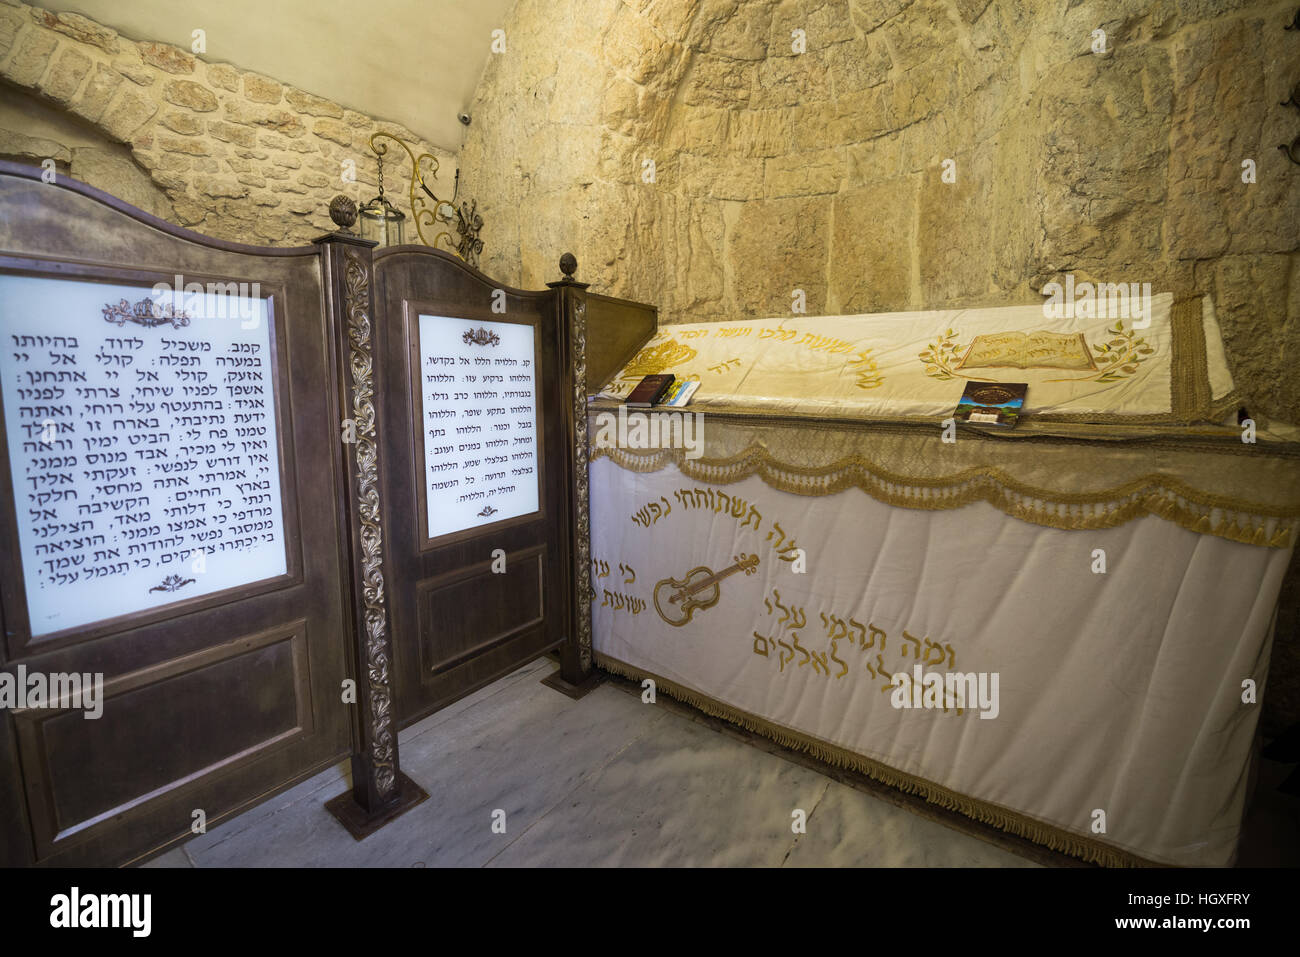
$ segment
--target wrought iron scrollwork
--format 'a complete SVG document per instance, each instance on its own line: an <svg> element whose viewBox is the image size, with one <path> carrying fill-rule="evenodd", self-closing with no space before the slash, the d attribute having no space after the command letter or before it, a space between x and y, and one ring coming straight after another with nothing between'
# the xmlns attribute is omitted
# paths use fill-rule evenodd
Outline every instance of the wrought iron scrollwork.
<svg viewBox="0 0 1300 957"><path fill-rule="evenodd" d="M440 163L437 158L427 152L418 154L403 140L391 133L379 132L372 135L370 142L372 150L381 158L387 154L389 145L383 140L392 140L406 152L411 164L411 182L409 194L411 216L421 243L429 246L445 248L455 253L469 265L476 266L484 244L478 236L484 222L477 210L475 201L456 203L459 190L459 170L457 170L451 200L445 200L438 197L426 181L437 178ZM433 232L439 223L449 228ZM450 231L454 226L458 240ZM426 227L433 235L426 234Z"/></svg>
<svg viewBox="0 0 1300 957"><path fill-rule="evenodd" d="M457 211L457 233L461 237L457 249L458 255L469 265L478 267L479 257L484 245L478 234L483 225L482 217L477 213L476 200L463 202Z"/></svg>

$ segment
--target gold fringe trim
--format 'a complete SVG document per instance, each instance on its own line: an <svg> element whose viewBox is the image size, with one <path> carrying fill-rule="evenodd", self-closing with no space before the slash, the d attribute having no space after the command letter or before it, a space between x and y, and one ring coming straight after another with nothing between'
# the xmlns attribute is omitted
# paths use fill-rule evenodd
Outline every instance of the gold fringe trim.
<svg viewBox="0 0 1300 957"><path fill-rule="evenodd" d="M1002 806L964 795L919 777L890 767L880 762L733 707L708 696L595 651L594 662L607 671L638 681L647 678L654 680L657 689L705 713L728 721L775 741L783 746L808 753L828 764L861 773L887 786L922 797L927 801L1059 852L1106 867L1166 867L1116 846L1068 831Z"/></svg>
<svg viewBox="0 0 1300 957"><path fill-rule="evenodd" d="M1230 414L1235 412L1243 406L1245 400L1239 391L1234 388L1224 396L1216 400L1212 400L1209 418L1214 422L1223 422ZM1262 429L1268 425L1265 416L1252 414L1257 427Z"/></svg>
<svg viewBox="0 0 1300 957"><path fill-rule="evenodd" d="M591 461L605 457L627 471L650 473L674 464L688 479L709 484L731 484L756 474L771 488L799 495L824 497L854 486L886 505L924 510L951 510L982 500L1010 516L1029 523L1065 530L1088 530L1115 527L1146 515L1155 515L1191 531L1245 544L1282 548L1291 546L1300 508L1276 508L1197 491L1174 477L1151 474L1100 492L1072 493L1029 487L992 466L975 466L945 477L907 476L885 470L856 455L822 467L797 466L775 460L764 446L754 443L735 457L720 459L687 459L684 449L633 450L620 448L592 448Z"/></svg>
<svg viewBox="0 0 1300 957"><path fill-rule="evenodd" d="M1208 368L1208 357L1205 339L1201 295L1174 302L1171 307L1170 322L1173 345L1171 360L1171 412L1183 422L1210 421L1212 412Z"/></svg>

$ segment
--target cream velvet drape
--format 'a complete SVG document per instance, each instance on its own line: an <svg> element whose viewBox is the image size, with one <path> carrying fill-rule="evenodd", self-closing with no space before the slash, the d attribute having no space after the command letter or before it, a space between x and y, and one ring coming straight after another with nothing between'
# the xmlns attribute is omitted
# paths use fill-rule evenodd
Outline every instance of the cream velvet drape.
<svg viewBox="0 0 1300 957"><path fill-rule="evenodd" d="M1292 547L1260 547L1198 532L1150 513L1107 527L1067 530L1021 521L981 500L949 510L898 508L850 486L820 497L775 489L759 474L717 484L668 465L654 472L628 471L604 455L591 464L594 650L600 665L627 675L656 678L664 690L782 741L1058 849L1106 864L1224 865L1233 859L1246 790L1246 770L1260 705L1243 701L1243 682L1265 685L1273 611ZM979 708L894 708L888 682L920 665L925 673L998 675L997 717L981 719ZM714 574L757 557L749 573L736 570L717 583L717 601L676 626L656 610L673 585L701 567Z"/></svg>

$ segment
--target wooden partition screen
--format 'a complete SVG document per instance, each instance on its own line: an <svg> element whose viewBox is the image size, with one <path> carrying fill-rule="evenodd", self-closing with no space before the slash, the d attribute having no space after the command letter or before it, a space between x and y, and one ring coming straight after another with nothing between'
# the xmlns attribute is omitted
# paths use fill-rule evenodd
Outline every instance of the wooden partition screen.
<svg viewBox="0 0 1300 957"><path fill-rule="evenodd" d="M213 240L161 221L76 181L43 182L41 170L0 161L0 697L0 864L125 864L148 857L347 757L353 788L327 805L358 840L426 796L400 769L396 731L549 650L561 651L561 671L547 682L576 698L592 685L586 419L587 394L654 330L653 308L587 293L568 254L560 261L565 277L539 292L505 287L442 251L410 246L378 250L348 231L346 203L330 212L343 227L305 248L271 249Z"/></svg>
<svg viewBox="0 0 1300 957"><path fill-rule="evenodd" d="M566 254L563 279L538 292L504 287L446 253L419 246L378 250L347 231L346 204L330 212L345 227L304 248L270 249L212 240L157 219L76 181L42 182L42 170L0 162L0 705L0 864L125 864L148 857L347 757L353 788L327 805L358 840L425 796L400 770L396 730L549 650L561 650L561 673L547 682L576 697L592 684L586 422L588 351L598 377L653 326L653 309L587 294ZM587 345L587 305L606 318Z"/></svg>
<svg viewBox="0 0 1300 957"><path fill-rule="evenodd" d="M378 394L379 441L398 722L407 725L575 637L573 402L570 319L558 290L530 292L500 285L446 252L419 245L380 249L374 256L375 351L380 383Z"/></svg>
<svg viewBox="0 0 1300 957"><path fill-rule="evenodd" d="M352 707L341 700L352 644L342 443L338 441L336 357L318 249L262 249L215 241L178 229L76 182L43 183L40 170L0 164L0 426L0 614L3 618L0 754L0 849L5 863L125 863L163 847L343 758L353 747Z"/></svg>

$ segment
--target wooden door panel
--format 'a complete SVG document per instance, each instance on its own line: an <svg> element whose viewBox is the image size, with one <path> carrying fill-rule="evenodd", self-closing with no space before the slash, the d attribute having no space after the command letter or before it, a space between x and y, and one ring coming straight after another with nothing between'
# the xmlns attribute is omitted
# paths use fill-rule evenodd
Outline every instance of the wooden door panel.
<svg viewBox="0 0 1300 957"><path fill-rule="evenodd" d="M174 790L190 786L219 771L230 773L264 755L268 749L305 738L313 732L313 702L309 682L306 621L300 620L284 627L241 639L144 670L118 676L104 686L104 717L88 721L79 710L29 709L15 713L23 765L28 769L28 793L39 856L50 856L62 843L91 829L112 824L112 819ZM243 719L230 723L212 721L213 715L241 715ZM120 741L132 742L128 750L117 745Z"/></svg>
<svg viewBox="0 0 1300 957"><path fill-rule="evenodd" d="M448 255L422 247L399 247L375 253L375 333L387 567L399 721L406 725L491 681L540 653L558 646L568 636L569 540L567 520L570 491L563 431L564 400L560 320L554 293L517 291L500 285ZM487 333L504 330L506 323L527 324L533 328L538 511L429 538L428 511L445 501L426 479L425 433L429 423L418 341L421 315L473 321ZM497 398L483 400L489 409Z"/></svg>
<svg viewBox="0 0 1300 957"><path fill-rule="evenodd" d="M545 613L546 573L545 549L539 546L505 554L506 568L504 573L493 573L491 560L420 582L417 586L419 594L421 672L436 678L532 629L540 634Z"/></svg>
<svg viewBox="0 0 1300 957"><path fill-rule="evenodd" d="M3 712L0 776L21 782L21 790L0 792L0 829L23 835L0 852L4 863L111 864L132 860L189 835L194 811L203 810L208 826L348 754L352 716L339 693L348 669L350 622L346 600L348 572L343 540L342 473L332 339L318 249L267 250L210 240L163 223L81 184L42 185L38 171L0 163L0 272L142 288L181 275L188 281L257 283L269 307L269 351L244 375L273 383L277 446L261 449L254 434L234 435L233 418L202 424L229 430L225 439L251 442L240 454L265 456L278 475L285 572L186 598L136 610L33 636L23 562L17 541L23 492L3 441L0 446L0 608L6 638L0 651L4 671L103 673L103 717L89 721L78 711L46 707ZM222 542L240 535L271 534L258 514L235 499L202 494L215 502L203 514L221 518ZM202 488L223 488L242 479L230 454L228 463L195 464L209 475ZM85 316L86 335L97 342L106 332L130 336L130 325L110 325L98 314ZM151 489L168 488L161 473L133 476ZM234 400L204 414L233 417ZM183 528L179 511L157 523L163 536L168 519ZM160 496L140 509L161 512Z"/></svg>

